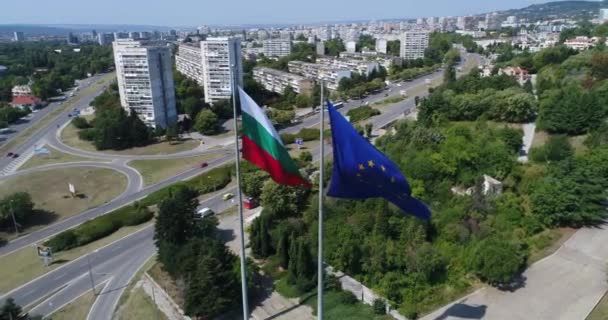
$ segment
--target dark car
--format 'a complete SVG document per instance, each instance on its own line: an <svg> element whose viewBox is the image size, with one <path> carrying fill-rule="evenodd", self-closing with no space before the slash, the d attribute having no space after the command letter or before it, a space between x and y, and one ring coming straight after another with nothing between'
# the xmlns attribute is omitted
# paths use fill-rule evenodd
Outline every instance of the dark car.
<svg viewBox="0 0 608 320"><path fill-rule="evenodd" d="M19 154L15 153L14 153L12 157L14 158L18 158L19 156Z"/></svg>
<svg viewBox="0 0 608 320"><path fill-rule="evenodd" d="M204 163L201 163L200 167L202 168L206 168L208 165L208 163L206 162L202 162Z"/></svg>
<svg viewBox="0 0 608 320"><path fill-rule="evenodd" d="M12 157L13 155L12 151L11 153L10 151L9 154L8 152L6 156L8 157Z"/></svg>

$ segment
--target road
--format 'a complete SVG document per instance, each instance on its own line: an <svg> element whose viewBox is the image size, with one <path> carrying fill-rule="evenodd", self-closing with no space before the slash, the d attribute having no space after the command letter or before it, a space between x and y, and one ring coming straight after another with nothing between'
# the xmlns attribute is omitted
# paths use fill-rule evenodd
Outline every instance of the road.
<svg viewBox="0 0 608 320"><path fill-rule="evenodd" d="M84 284L88 279L83 276L87 271L86 259L90 256L95 269L96 283L108 280L107 284L91 311L90 319L110 319L124 288L140 266L154 253L154 246L152 242L152 228L150 227L127 237L96 252L74 261L6 294L0 298L2 300L10 296L22 305L32 304L46 297L48 301L36 306L34 311L44 314L48 314L86 291L90 286ZM202 170L195 168L160 183L126 196L122 196L107 204L62 221L24 237L16 239L0 249L1 256L47 238L54 234L73 227L88 220L144 197L150 193L177 182L199 174ZM375 127L380 127L393 121L406 110L413 107L414 98L410 98L395 104L384 107L384 113L369 120ZM223 202L221 196L226 192L237 192L234 188L217 194L201 203L202 206L210 207L219 213L233 202ZM393 97L402 89L407 90L424 83L425 79L435 79L441 76L442 72L436 72L405 84L397 90L390 90ZM318 117L311 117L297 125L283 130L283 132L297 132L302 128L318 124ZM207 170L233 160L233 155L226 155L211 162ZM44 134L48 137L57 135L53 127L65 125L66 119L57 119ZM347 103L340 111L344 113L362 104L356 101ZM384 93L365 98L370 103L385 99ZM227 232L233 234L236 227L230 223ZM58 289L63 288L50 298L47 297ZM81 99L87 105L89 103Z"/></svg>

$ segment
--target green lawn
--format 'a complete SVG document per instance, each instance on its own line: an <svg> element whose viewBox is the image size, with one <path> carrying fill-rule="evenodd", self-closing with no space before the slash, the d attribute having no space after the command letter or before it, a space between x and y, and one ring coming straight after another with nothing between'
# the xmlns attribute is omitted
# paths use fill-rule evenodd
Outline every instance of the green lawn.
<svg viewBox="0 0 608 320"><path fill-rule="evenodd" d="M585 320L604 320L608 319L608 293L602 297L602 298L593 310L588 316Z"/></svg>
<svg viewBox="0 0 608 320"><path fill-rule="evenodd" d="M148 294L141 288L136 288L131 292L124 305L121 306L114 319L123 320L146 319L150 319L163 320L167 319L166 315L158 309Z"/></svg>
<svg viewBox="0 0 608 320"><path fill-rule="evenodd" d="M49 146L45 145L44 148L48 149L50 153L48 154L35 155L23 164L18 170L23 170L40 166L52 164L73 162L84 161L101 161L97 159L86 158L73 155L61 152Z"/></svg>
<svg viewBox="0 0 608 320"><path fill-rule="evenodd" d="M157 183L171 177L195 167L200 167L201 163L208 162L221 157L221 155L217 154L215 155L205 155L179 159L157 160L136 160L129 162L129 165L138 171L143 176L145 185L149 185Z"/></svg>
<svg viewBox="0 0 608 320"><path fill-rule="evenodd" d="M32 173L7 179L0 182L0 198L19 191L28 192L32 197L37 209L44 210L29 223L29 227L21 232L29 232L48 224L74 215L103 204L117 197L127 188L127 177L121 173L111 169L91 167L82 167L80 168L68 168L48 170ZM73 183L79 196L74 198L69 194L68 183ZM14 236L11 229L8 234L0 234L4 238L9 239Z"/></svg>
<svg viewBox="0 0 608 320"><path fill-rule="evenodd" d="M0 268L0 295L9 291L39 276L58 268L64 264L71 261L130 234L151 225L153 223L149 223L138 226L124 227L111 235L83 246L77 247L70 250L58 252L54 256L54 262L47 267L43 263L37 255L36 249L28 246L3 257L0 257L0 264L3 268Z"/></svg>
<svg viewBox="0 0 608 320"><path fill-rule="evenodd" d="M192 150L200 145L200 141L196 140L184 140L177 142L169 142L165 141L154 143L144 147L137 147L129 149L117 151L115 150L97 150L93 144L89 141L81 140L78 136L79 129L70 124L62 130L60 138L63 143L76 149L93 152L98 152L110 154L127 155L161 155L172 154Z"/></svg>

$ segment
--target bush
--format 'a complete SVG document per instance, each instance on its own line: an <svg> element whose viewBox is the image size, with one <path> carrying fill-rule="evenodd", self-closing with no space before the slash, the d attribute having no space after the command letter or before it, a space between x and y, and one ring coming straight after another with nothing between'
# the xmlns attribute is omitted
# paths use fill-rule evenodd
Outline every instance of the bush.
<svg viewBox="0 0 608 320"><path fill-rule="evenodd" d="M108 214L96 218L86 222L79 226L73 229L65 231L53 237L43 244L47 246L52 247L55 252L65 250L84 245L109 235L121 228L127 226L137 225L150 220L154 214L145 207L136 204L118 209Z"/></svg>
<svg viewBox="0 0 608 320"><path fill-rule="evenodd" d="M73 126L79 129L84 129L91 128L91 126L86 119L85 119L81 117L74 117L71 122Z"/></svg>
<svg viewBox="0 0 608 320"><path fill-rule="evenodd" d="M380 114L380 111L369 106L364 106L356 108L355 108L348 111L347 116L351 117L350 118L350 122L352 123L367 119Z"/></svg>
<svg viewBox="0 0 608 320"><path fill-rule="evenodd" d="M95 129L91 128L87 128L89 129L84 129L79 131L78 134L79 139L86 141L94 141L96 137L96 133Z"/></svg>
<svg viewBox="0 0 608 320"><path fill-rule="evenodd" d="M77 240L77 236L73 230L67 230L55 236L45 243L46 246L51 247L54 251L59 252L57 251L67 250L78 246Z"/></svg>
<svg viewBox="0 0 608 320"><path fill-rule="evenodd" d="M567 136L563 135L557 135L555 136L551 136L547 142L546 145L532 149L530 153L530 158L534 161L539 162L556 161L560 161L570 157L575 153L569 141Z"/></svg>
<svg viewBox="0 0 608 320"><path fill-rule="evenodd" d="M303 141L311 141L319 139L320 135L319 129L308 128L304 128L299 131L299 132L295 134L285 133L281 134L281 138L284 144L294 144L296 139L303 139Z"/></svg>
<svg viewBox="0 0 608 320"><path fill-rule="evenodd" d="M520 250L519 246L505 239L501 239L497 237L492 237L483 240L478 243L473 251L469 261L470 266L477 276L489 283L495 285L508 283L512 278L520 269L523 265L524 261L524 254Z"/></svg>
<svg viewBox="0 0 608 320"><path fill-rule="evenodd" d="M341 304L350 305L354 304L358 302L357 298L352 292L348 291L340 291L337 295L339 303Z"/></svg>
<svg viewBox="0 0 608 320"><path fill-rule="evenodd" d="M373 302L373 309L375 314L380 315L385 315L386 313L386 304L384 300L376 298Z"/></svg>

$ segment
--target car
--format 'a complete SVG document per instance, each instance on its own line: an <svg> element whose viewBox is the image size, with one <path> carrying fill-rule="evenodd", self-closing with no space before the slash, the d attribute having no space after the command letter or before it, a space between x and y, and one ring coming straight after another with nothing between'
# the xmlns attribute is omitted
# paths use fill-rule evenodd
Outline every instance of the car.
<svg viewBox="0 0 608 320"><path fill-rule="evenodd" d="M9 154L8 152L6 156L8 157L12 157L13 155L12 151L11 153L10 151Z"/></svg>
<svg viewBox="0 0 608 320"><path fill-rule="evenodd" d="M18 158L19 156L19 154L15 153L14 153L12 157L14 158Z"/></svg>
<svg viewBox="0 0 608 320"><path fill-rule="evenodd" d="M208 163L206 162L202 162L204 163L201 163L200 167L202 168L206 168L208 165Z"/></svg>
<svg viewBox="0 0 608 320"><path fill-rule="evenodd" d="M222 198L223 198L224 202L225 201L232 199L234 196L235 195L231 193L228 193L224 194Z"/></svg>
<svg viewBox="0 0 608 320"><path fill-rule="evenodd" d="M198 210L197 209L197 214L198 218L202 219L208 217L215 215L215 212L209 208L202 208Z"/></svg>

